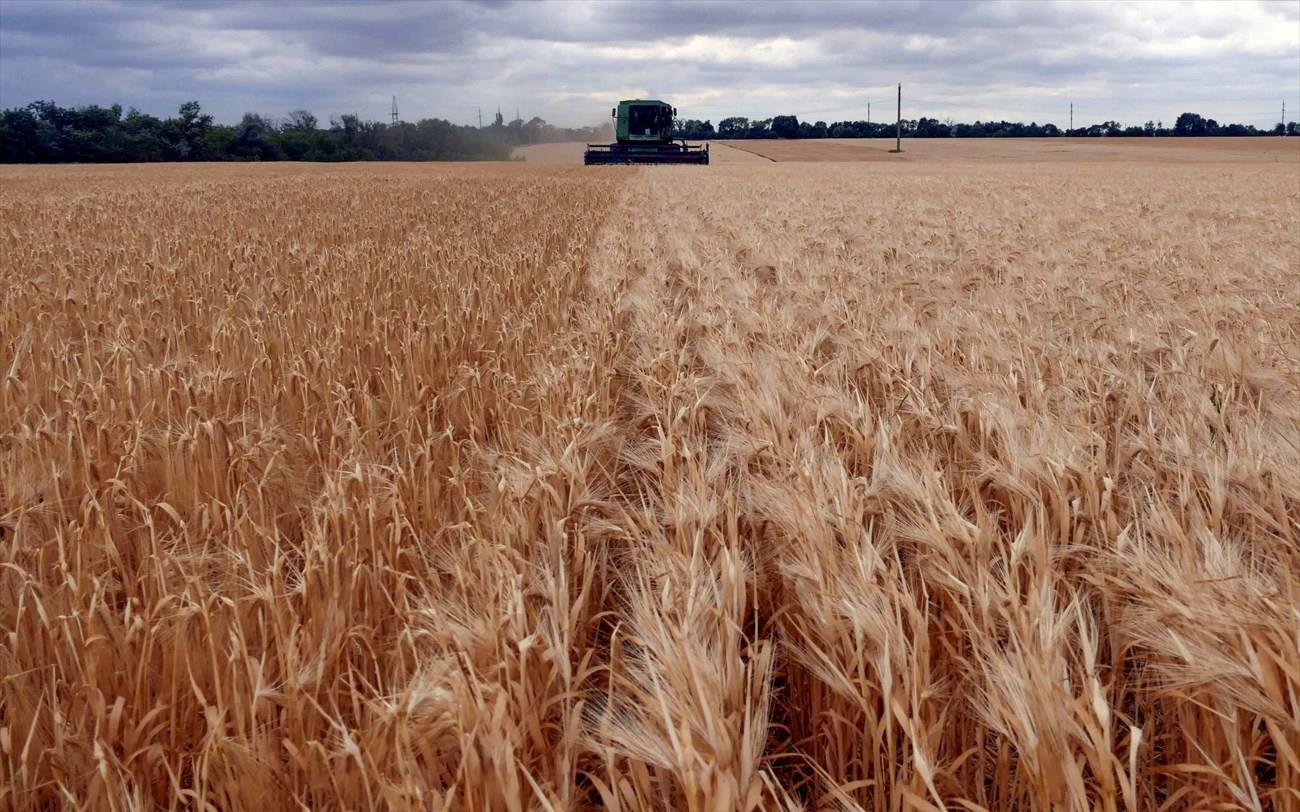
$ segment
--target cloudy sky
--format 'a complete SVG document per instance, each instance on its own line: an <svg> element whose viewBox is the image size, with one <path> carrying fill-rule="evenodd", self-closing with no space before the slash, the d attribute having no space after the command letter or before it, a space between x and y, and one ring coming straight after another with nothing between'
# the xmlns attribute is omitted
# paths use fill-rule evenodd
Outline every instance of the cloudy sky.
<svg viewBox="0 0 1300 812"><path fill-rule="evenodd" d="M657 97L669 100L691 119L793 113L810 120L864 119L871 101L873 121L891 117L895 81L904 84L904 115L968 120L998 118L1066 124L1071 100L1077 122L1171 120L1188 109L1225 121L1272 125L1287 98L1288 118L1300 113L1300 0L1203 2L738 2L324 2L205 0L0 0L0 108L48 98L66 105L115 102L164 115L195 98L220 121L235 121L245 110L280 116L294 108L386 119L395 94L403 119L437 117L473 124L481 107L485 122L496 109L567 125L599 123L619 97Z"/></svg>

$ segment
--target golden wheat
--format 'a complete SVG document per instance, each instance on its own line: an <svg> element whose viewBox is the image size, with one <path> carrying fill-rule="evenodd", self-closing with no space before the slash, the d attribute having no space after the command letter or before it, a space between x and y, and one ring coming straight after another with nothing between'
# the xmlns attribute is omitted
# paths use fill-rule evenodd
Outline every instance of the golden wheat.
<svg viewBox="0 0 1300 812"><path fill-rule="evenodd" d="M0 200L0 803L14 807L145 808L1080 809L1295 808L1300 798L1300 166L959 165L721 165L706 170L387 166L4 169Z"/></svg>

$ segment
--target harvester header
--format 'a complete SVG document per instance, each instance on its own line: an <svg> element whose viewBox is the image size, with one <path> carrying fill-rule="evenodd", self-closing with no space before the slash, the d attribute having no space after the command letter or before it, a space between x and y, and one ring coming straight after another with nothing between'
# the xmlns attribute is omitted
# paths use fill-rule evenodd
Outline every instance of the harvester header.
<svg viewBox="0 0 1300 812"><path fill-rule="evenodd" d="M683 138L676 141L672 138L673 121L676 114L676 109L662 100L621 100L610 112L615 121L616 143L597 145L588 144L583 160L586 165L617 164L684 164L707 165L709 161L708 146L690 146Z"/></svg>

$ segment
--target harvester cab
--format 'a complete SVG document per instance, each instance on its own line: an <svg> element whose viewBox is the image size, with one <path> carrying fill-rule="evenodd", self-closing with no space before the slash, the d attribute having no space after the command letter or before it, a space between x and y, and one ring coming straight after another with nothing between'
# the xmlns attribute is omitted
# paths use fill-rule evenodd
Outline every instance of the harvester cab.
<svg viewBox="0 0 1300 812"><path fill-rule="evenodd" d="M660 100L623 100L610 111L615 124L616 143L601 145L588 144L584 157L585 165L632 164L684 164L707 165L709 161L708 146L691 146L683 139L673 141L672 130L676 109Z"/></svg>

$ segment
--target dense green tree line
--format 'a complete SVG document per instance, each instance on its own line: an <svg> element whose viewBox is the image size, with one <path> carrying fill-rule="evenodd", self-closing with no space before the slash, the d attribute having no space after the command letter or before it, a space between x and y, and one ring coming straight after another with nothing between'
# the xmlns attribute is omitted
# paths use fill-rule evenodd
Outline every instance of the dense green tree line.
<svg viewBox="0 0 1300 812"><path fill-rule="evenodd" d="M1284 134L1281 123L1265 131L1252 125L1223 124L1195 113L1180 114L1172 127L1165 127L1163 122L1149 121L1143 126L1125 126L1113 121L1065 130L1054 125L1003 121L964 123L927 118L902 121L902 136L914 138L1049 137L1064 136L1083 137L1130 136L1259 136ZM792 114L765 119L731 117L722 119L715 128L711 121L681 120L675 124L674 137L696 140L719 139L816 138L890 138L896 135L896 122L839 121L830 123L801 121ZM1300 135L1300 125L1290 121L1285 129L1288 135Z"/></svg>
<svg viewBox="0 0 1300 812"><path fill-rule="evenodd" d="M357 160L507 160L515 146L558 141L608 142L613 136L609 124L591 128L559 128L537 117L506 122L498 111L491 124L479 128L433 119L392 124L365 120L351 113L331 118L326 127L309 111L297 110L278 120L249 112L235 125L219 125L193 101L182 104L175 116L162 118L119 106L62 107L47 100L0 111L0 163L121 162L260 160L352 161ZM902 134L908 138L1103 136L1251 136L1283 134L1281 123L1268 131L1241 124L1223 124L1191 112L1180 115L1171 128L1150 120L1143 126L1122 126L1114 120L1066 131L1054 125L1003 121L966 123L924 118L902 121ZM807 122L789 114L766 119L723 118L715 129L711 121L678 120L673 135L687 139L840 138L886 138L895 136L895 123L855 121ZM1288 134L1300 136L1300 127L1293 121L1285 127Z"/></svg>
<svg viewBox="0 0 1300 812"><path fill-rule="evenodd" d="M507 160L514 146L551 141L610 139L609 127L571 130L552 126L540 118L504 122L499 112L492 124L480 128L456 125L439 118L393 124L366 120L350 113L332 118L326 127L309 111L297 110L278 120L249 112L235 125L219 125L194 102L183 103L176 116L164 118L113 106L62 107L50 101L38 101L23 107L0 111L0 162L16 163L276 160L341 161L364 160Z"/></svg>

